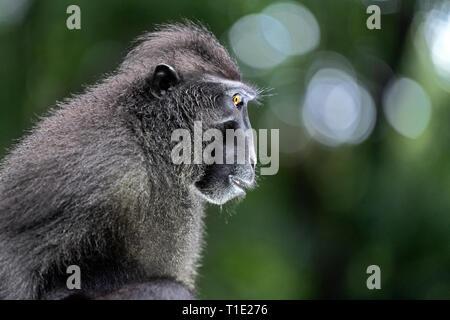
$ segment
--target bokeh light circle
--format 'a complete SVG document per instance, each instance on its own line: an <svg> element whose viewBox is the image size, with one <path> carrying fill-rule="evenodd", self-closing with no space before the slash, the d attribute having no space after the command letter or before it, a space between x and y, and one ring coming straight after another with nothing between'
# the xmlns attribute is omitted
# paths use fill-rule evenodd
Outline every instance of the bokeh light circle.
<svg viewBox="0 0 450 320"><path fill-rule="evenodd" d="M450 82L450 4L448 3L445 5L436 7L430 11L427 15L424 26L425 39L429 48L430 56L437 73L446 80Z"/></svg>
<svg viewBox="0 0 450 320"><path fill-rule="evenodd" d="M228 34L231 47L239 60L252 67L257 68L270 68L275 66L284 60L287 56L286 51L290 51L290 37L288 32L281 22L269 16L261 14L252 14L243 17L232 26Z"/></svg>
<svg viewBox="0 0 450 320"><path fill-rule="evenodd" d="M292 3L277 3L267 7L267 8L263 10L263 14L273 17L282 23L285 27L290 37L290 51L283 51L289 55L300 55L311 51L317 47L320 41L320 28L313 14L306 8L298 4Z"/></svg>
<svg viewBox="0 0 450 320"><path fill-rule="evenodd" d="M233 24L228 33L229 42L232 49L237 58L245 64L251 67L259 69L266 69L274 67L283 61L289 56L305 54L315 49L318 45L320 41L320 28L313 14L307 9L299 4L291 3L278 3L266 7L261 14L251 14L241 18Z"/></svg>

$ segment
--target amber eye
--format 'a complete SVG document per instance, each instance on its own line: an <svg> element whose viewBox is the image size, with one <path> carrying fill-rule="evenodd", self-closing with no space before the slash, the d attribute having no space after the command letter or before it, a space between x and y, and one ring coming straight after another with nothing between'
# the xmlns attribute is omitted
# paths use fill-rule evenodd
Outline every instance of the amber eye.
<svg viewBox="0 0 450 320"><path fill-rule="evenodd" d="M237 94L233 96L233 101L236 107L239 107L241 104L241 97Z"/></svg>

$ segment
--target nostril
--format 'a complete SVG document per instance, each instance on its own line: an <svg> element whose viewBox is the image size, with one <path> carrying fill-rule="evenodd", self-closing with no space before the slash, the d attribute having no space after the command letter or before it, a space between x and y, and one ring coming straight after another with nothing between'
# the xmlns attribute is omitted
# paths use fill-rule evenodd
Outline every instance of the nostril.
<svg viewBox="0 0 450 320"><path fill-rule="evenodd" d="M256 165L254 162L251 162L251 166L253 170L254 171L255 171Z"/></svg>

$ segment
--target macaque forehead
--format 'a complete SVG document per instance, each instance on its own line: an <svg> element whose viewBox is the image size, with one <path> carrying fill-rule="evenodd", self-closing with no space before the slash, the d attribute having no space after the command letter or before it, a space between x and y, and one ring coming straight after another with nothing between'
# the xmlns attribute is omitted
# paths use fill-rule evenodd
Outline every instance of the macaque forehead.
<svg viewBox="0 0 450 320"><path fill-rule="evenodd" d="M237 66L225 52L222 57L216 56L201 55L196 52L179 50L170 60L168 64L172 64L179 74L183 76L196 76L205 74L216 75L217 77L237 81L241 81L241 75Z"/></svg>

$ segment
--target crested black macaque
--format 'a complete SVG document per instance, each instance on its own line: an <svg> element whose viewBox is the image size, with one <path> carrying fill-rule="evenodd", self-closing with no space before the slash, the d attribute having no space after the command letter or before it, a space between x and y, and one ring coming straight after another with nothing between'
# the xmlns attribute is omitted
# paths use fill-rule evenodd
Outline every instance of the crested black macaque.
<svg viewBox="0 0 450 320"><path fill-rule="evenodd" d="M172 131L183 128L193 131L194 121L202 121L203 130L217 128L223 132L227 128L251 129L246 104L258 97L258 90L242 82L237 65L210 31L189 21L179 24L167 25L143 36L116 71L80 94L62 102L37 124L28 136L15 146L2 162L0 172L0 299L189 299L195 297L194 283L202 247L204 208L206 203L222 204L245 194L245 190L254 187L256 161L252 137L246 136L245 164L174 164L171 159ZM68 290L66 269L71 264L81 268L81 290Z"/></svg>

